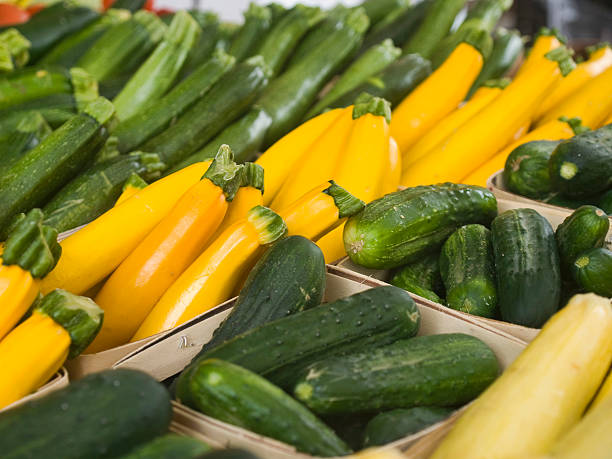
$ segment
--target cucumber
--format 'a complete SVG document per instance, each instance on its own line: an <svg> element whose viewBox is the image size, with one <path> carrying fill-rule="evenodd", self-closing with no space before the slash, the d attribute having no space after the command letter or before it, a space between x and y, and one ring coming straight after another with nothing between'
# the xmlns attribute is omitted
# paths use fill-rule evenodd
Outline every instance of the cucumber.
<svg viewBox="0 0 612 459"><path fill-rule="evenodd" d="M539 329L558 309L561 290L560 261L554 233L549 222L533 209L513 209L500 214L491 224L492 238L495 261L498 303L502 319L507 322Z"/></svg>
<svg viewBox="0 0 612 459"><path fill-rule="evenodd" d="M455 18L461 9L465 6L466 0L435 0L429 7L424 19L409 41L404 45L403 50L404 54L416 53L426 58L430 57L439 43L447 34L450 30Z"/></svg>
<svg viewBox="0 0 612 459"><path fill-rule="evenodd" d="M561 271L565 279L571 279L571 270L574 263L580 254L590 249L603 247L610 226L610 222L607 214L597 207L589 205L579 207L558 226L555 234L560 258L561 267Z"/></svg>
<svg viewBox="0 0 612 459"><path fill-rule="evenodd" d="M29 59L29 54L30 42L15 29L9 29L0 33L0 73L9 73L26 65Z"/></svg>
<svg viewBox="0 0 612 459"><path fill-rule="evenodd" d="M112 207L121 193L124 183L134 173L139 174L150 180L156 177L165 166L159 160L156 154L136 152L128 155L120 155L90 166L64 186L43 208L46 217L44 223L61 232L83 225L92 221Z"/></svg>
<svg viewBox="0 0 612 459"><path fill-rule="evenodd" d="M339 98L330 105L330 108L346 107L354 103L354 102L359 95L365 92L377 97L383 98L389 101L393 107L401 102L408 94L430 75L431 71L431 63L417 54L409 54L401 57L390 65L382 72L375 76L371 77L366 81L351 91Z"/></svg>
<svg viewBox="0 0 612 459"><path fill-rule="evenodd" d="M605 211L608 215L612 215L612 189L606 192L599 197L598 202L598 207L599 207Z"/></svg>
<svg viewBox="0 0 612 459"><path fill-rule="evenodd" d="M322 253L316 244L300 236L291 236L276 243L266 251L251 271L230 314L215 331L211 341L204 345L200 355L243 333L280 318L317 306L322 302L325 285L325 261Z"/></svg>
<svg viewBox="0 0 612 459"><path fill-rule="evenodd" d="M161 160L170 167L180 162L205 144L226 125L246 112L259 93L268 83L269 71L261 56L256 56L236 66L231 73L212 87L205 97L198 101L178 118L175 123L161 133L147 141L141 148L144 151L157 152Z"/></svg>
<svg viewBox="0 0 612 459"><path fill-rule="evenodd" d="M352 415L326 416L321 418L349 447L355 451L358 451L362 449L363 440L365 428L368 422L372 418L372 414L366 414L364 415Z"/></svg>
<svg viewBox="0 0 612 459"><path fill-rule="evenodd" d="M67 36L61 40L48 52L38 61L42 64L48 65L52 64L67 67L75 66L80 57L111 27L129 19L131 15L128 10L112 9L108 9L104 15L87 26L73 34Z"/></svg>
<svg viewBox="0 0 612 459"><path fill-rule="evenodd" d="M540 199L549 195L552 191L552 186L548 166L550 157L555 148L562 142L556 141L541 140L528 142L516 148L511 152L506 161L503 173L503 181L508 190L517 194L535 199Z"/></svg>
<svg viewBox="0 0 612 459"><path fill-rule="evenodd" d="M121 119L127 119L149 106L152 102L161 98L172 85L188 55L190 50L196 42L201 30L196 21L185 11L179 11L175 15L163 38L152 53L129 80L113 101L117 115Z"/></svg>
<svg viewBox="0 0 612 459"><path fill-rule="evenodd" d="M272 144L299 124L318 93L329 79L341 66L343 62L356 48L361 42L364 33L368 26L368 19L362 9L359 8L350 12L344 24L330 34L309 54L300 62L291 67L272 82L258 101L258 105L272 118L272 123L265 135L264 148Z"/></svg>
<svg viewBox="0 0 612 459"><path fill-rule="evenodd" d="M424 336L398 340L394 343L372 349L367 348L347 355L324 358L305 368L299 377L293 391L294 396L317 414L365 413L398 408L409 408L417 406L441 406L451 407L460 406L474 399L495 380L499 372L499 366L495 354L485 343L470 335L457 333Z"/></svg>
<svg viewBox="0 0 612 459"><path fill-rule="evenodd" d="M219 34L219 18L215 13L192 10L190 13L200 26L201 32L195 45L192 47L180 73L179 80L186 78L211 57L215 49Z"/></svg>
<svg viewBox="0 0 612 459"><path fill-rule="evenodd" d="M248 451L239 449L231 448L220 450L211 451L202 455L197 459L261 459Z"/></svg>
<svg viewBox="0 0 612 459"><path fill-rule="evenodd" d="M127 453L134 447L166 432L171 421L172 411L168 393L162 385L146 374L138 371L122 369L104 371L87 376L42 398L31 401L10 410L0 413L0 447L4 458L46 457L65 458L113 458Z"/></svg>
<svg viewBox="0 0 612 459"><path fill-rule="evenodd" d="M155 135L161 132L177 117L181 115L200 98L234 66L235 59L219 49L213 56L164 96L147 107L146 111L137 114L127 120L122 121L112 133L118 138L118 148L120 152L125 153L131 151Z"/></svg>
<svg viewBox="0 0 612 459"><path fill-rule="evenodd" d="M244 23L233 40L229 49L229 54L235 57L237 61L241 61L253 55L258 45L266 36L270 28L272 19L271 12L267 7L258 5L252 1L244 14Z"/></svg>
<svg viewBox="0 0 612 459"><path fill-rule="evenodd" d="M438 250L444 242L458 227L471 223L489 224L497 213L497 203L495 197L490 191L477 186L450 184L443 184L410 188L389 194L366 205L364 211L352 217L346 222L344 230L344 245L347 253L353 262L369 268L380 269L395 268L417 260L423 255Z"/></svg>
<svg viewBox="0 0 612 459"><path fill-rule="evenodd" d="M597 197L590 197L582 199L571 199L566 197L560 193L554 192L542 200L542 202L552 205L562 207L569 209L576 209L584 205L593 205L597 204Z"/></svg>
<svg viewBox="0 0 612 459"><path fill-rule="evenodd" d="M385 286L372 289L268 323L242 334L207 352L200 354L180 377L178 384L179 388L193 367L207 358L217 358L237 364L257 373L284 387L288 387L297 370L302 368L323 356L376 346L381 346L398 339L414 336L419 328L420 315L414 302L407 292L392 286Z"/></svg>
<svg viewBox="0 0 612 459"><path fill-rule="evenodd" d="M359 5L362 7L369 18L371 25L374 25L384 18L392 11L399 7L405 6L410 3L408 0L365 0Z"/></svg>
<svg viewBox="0 0 612 459"><path fill-rule="evenodd" d="M417 433L422 430L447 418L452 413L452 409L440 407L428 407L424 406L405 409L397 409L381 413L370 420L366 427L363 445L364 448L375 446L381 446L407 436Z"/></svg>
<svg viewBox="0 0 612 459"><path fill-rule="evenodd" d="M26 112L15 128L15 131L4 134L0 134L0 158L2 158L0 165L0 177L7 170L28 151L35 147L51 133L51 129L39 112Z"/></svg>
<svg viewBox="0 0 612 459"><path fill-rule="evenodd" d="M292 445L298 450L313 455L327 457L350 454L350 449L326 425L304 407L280 389L256 374L236 365L216 359L200 361L181 390L187 391L188 405L209 416ZM180 391L177 396L179 401L184 401Z"/></svg>
<svg viewBox="0 0 612 459"><path fill-rule="evenodd" d="M4 232L12 217L18 213L41 205L65 184L92 159L97 147L106 139L107 132L104 126L112 118L114 111L112 104L105 99L100 98L87 106L83 112L75 116L51 134L41 143L13 164L0 179L0 187L3 193L3 198L0 202L0 233Z"/></svg>
<svg viewBox="0 0 612 459"><path fill-rule="evenodd" d="M576 283L586 291L595 293L599 295L612 298L612 252L604 248L594 248L582 253L574 263L572 269L573 277Z"/></svg>
<svg viewBox="0 0 612 459"><path fill-rule="evenodd" d="M194 438L169 433L156 438L137 447L128 454L124 455L119 459L173 459L177 458L186 459L194 459L212 450L209 446L203 442Z"/></svg>
<svg viewBox="0 0 612 459"><path fill-rule="evenodd" d="M439 252L434 252L425 255L417 261L402 267L395 271L390 280L391 284L440 304L444 304L444 300L437 295L442 293L444 288L440 274L439 261Z"/></svg>
<svg viewBox="0 0 612 459"><path fill-rule="evenodd" d="M551 156L549 164L550 177L554 189L571 198L582 198L605 191L612 187L612 125L607 125L596 130L582 133L559 144Z"/></svg>
<svg viewBox="0 0 612 459"><path fill-rule="evenodd" d="M443 245L440 257L440 270L447 294L446 298L448 306L454 309L479 316L491 318L496 316L497 308L497 297L495 281L495 272L493 251L490 231L482 225L473 224L461 227L451 235Z"/></svg>

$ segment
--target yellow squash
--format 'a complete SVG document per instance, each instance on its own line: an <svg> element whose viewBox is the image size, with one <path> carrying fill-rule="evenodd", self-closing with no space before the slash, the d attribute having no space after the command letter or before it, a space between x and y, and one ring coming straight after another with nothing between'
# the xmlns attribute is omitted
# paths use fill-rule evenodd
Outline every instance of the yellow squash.
<svg viewBox="0 0 612 459"><path fill-rule="evenodd" d="M255 262L260 252L260 247L274 242L286 233L286 225L278 215L263 206L258 206L249 211L247 219L236 223L219 236L181 275L168 289L153 308L136 332L130 341L136 341L172 328L185 322L229 299L236 286Z"/></svg>
<svg viewBox="0 0 612 459"><path fill-rule="evenodd" d="M353 125L352 120L352 106L342 110L340 115L331 125L308 149L299 162L295 163L276 196L272 202L271 207L276 210L281 209L293 202L318 184L331 179L340 157L345 150L346 144Z"/></svg>
<svg viewBox="0 0 612 459"><path fill-rule="evenodd" d="M389 156L387 176L383 183L381 185L381 190L380 195L384 195L392 192L397 191L400 182L402 170L402 159L400 150L394 138L390 136L389 143Z"/></svg>
<svg viewBox="0 0 612 459"><path fill-rule="evenodd" d="M29 271L23 269L17 265L6 266L0 264L0 340L14 327L23 316L39 294L39 281L34 279Z"/></svg>
<svg viewBox="0 0 612 459"><path fill-rule="evenodd" d="M612 124L612 113L607 120L606 119L602 125L605 125Z"/></svg>
<svg viewBox="0 0 612 459"><path fill-rule="evenodd" d="M549 320L535 339L505 371L467 410L460 418L430 459L487 459L524 458L545 453L577 422L596 391L609 368L612 357L612 308L609 300L592 294L574 296L569 303Z"/></svg>
<svg viewBox="0 0 612 459"><path fill-rule="evenodd" d="M423 157L404 170L401 184L408 187L449 181L458 182L480 166L512 141L515 134L532 116L539 102L562 75L562 67L565 73L574 65L565 46L548 53L550 58L543 59L532 71L521 74L492 102L468 121L457 131Z"/></svg>
<svg viewBox="0 0 612 459"><path fill-rule="evenodd" d="M132 173L132 174L125 183L123 187L122 192L117 200L114 205L117 206L124 202L129 198L147 186L147 184L137 173Z"/></svg>
<svg viewBox="0 0 612 459"><path fill-rule="evenodd" d="M597 406L601 404L604 400L612 398L612 373L609 374L604 383L598 392L597 395L591 405L590 410L594 409Z"/></svg>
<svg viewBox="0 0 612 459"><path fill-rule="evenodd" d="M211 163L207 161L194 164L159 180L141 190L119 206L114 207L80 230L62 241L62 256L57 266L42 282L41 288L44 294L56 288L63 288L77 294L82 294L111 274L156 225L167 215L181 196L200 179Z"/></svg>
<svg viewBox="0 0 612 459"><path fill-rule="evenodd" d="M345 222L338 227L329 232L316 241L316 243L324 254L325 262L329 264L336 262L347 255L344 247L343 234Z"/></svg>
<svg viewBox="0 0 612 459"><path fill-rule="evenodd" d="M547 53L563 45L565 41L565 38L560 36L555 29L542 28L539 32L531 49L527 57L519 69L516 76L532 71L539 63L543 59Z"/></svg>
<svg viewBox="0 0 612 459"><path fill-rule="evenodd" d="M275 197L290 172L305 153L311 149L313 144L336 120L342 114L342 109L335 109L317 116L294 129L279 140L258 158L256 163L265 169L264 204L269 205Z"/></svg>
<svg viewBox="0 0 612 459"><path fill-rule="evenodd" d="M464 98L482 68L483 62L483 55L473 46L466 43L460 43L440 67L436 70L398 105L393 112L391 124L391 134L398 143L399 149L405 154L420 137L431 129L442 119L455 109Z"/></svg>

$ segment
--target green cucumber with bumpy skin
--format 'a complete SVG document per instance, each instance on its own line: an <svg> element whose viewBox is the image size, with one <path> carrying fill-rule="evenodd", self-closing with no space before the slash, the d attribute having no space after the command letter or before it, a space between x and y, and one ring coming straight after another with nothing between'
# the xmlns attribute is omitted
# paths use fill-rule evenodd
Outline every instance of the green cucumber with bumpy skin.
<svg viewBox="0 0 612 459"><path fill-rule="evenodd" d="M572 272L575 282L586 291L595 293L602 296L612 298L612 252L604 248L594 248L582 253L574 263L572 267Z"/></svg>
<svg viewBox="0 0 612 459"><path fill-rule="evenodd" d="M0 74L5 73L10 73L16 69L25 66L29 59L29 54L30 42L15 29L8 29L0 34Z"/></svg>
<svg viewBox="0 0 612 459"><path fill-rule="evenodd" d="M582 199L572 199L566 197L560 193L556 192L557 193L553 193L542 200L542 202L552 205L574 210L584 205L597 205L597 197L589 197Z"/></svg>
<svg viewBox="0 0 612 459"><path fill-rule="evenodd" d="M433 252L433 253L425 255L419 260L398 269L394 273L389 282L394 285L408 291L440 304L444 304L444 300L440 298L439 294L441 294L444 288L440 274L439 261L439 252Z"/></svg>
<svg viewBox="0 0 612 459"><path fill-rule="evenodd" d="M280 389L258 375L236 365L216 359L208 359L198 363L185 385L177 395L178 401L183 401L183 391L187 395L188 405L209 416L292 445L299 451L324 457L350 454L350 449L336 436L333 431L303 406Z"/></svg>
<svg viewBox="0 0 612 459"><path fill-rule="evenodd" d="M210 446L197 439L172 433L168 433L152 440L137 447L128 454L119 459L173 459L177 458L186 459L195 459L212 450Z"/></svg>
<svg viewBox="0 0 612 459"><path fill-rule="evenodd" d="M192 11L189 12L193 18L197 21L201 29L201 32L195 45L192 47L180 73L179 80L183 80L211 57L215 49L219 34L219 17L214 13L210 12Z"/></svg>
<svg viewBox="0 0 612 459"><path fill-rule="evenodd" d="M16 126L15 131L5 134L0 134L0 157L2 160L0 163L0 175L8 169L28 151L35 147L51 133L51 129L39 112L26 112L24 116Z"/></svg>
<svg viewBox="0 0 612 459"><path fill-rule="evenodd" d="M495 271L490 231L482 225L473 224L461 227L450 236L444 244L440 256L440 269L447 293L446 298L448 306L456 310L483 317L491 318L496 316L497 308L497 297L495 279Z"/></svg>
<svg viewBox="0 0 612 459"><path fill-rule="evenodd" d="M498 302L502 320L512 323L538 329L558 310L561 291L560 261L554 233L549 222L533 209L514 209L502 213L492 221L491 230L495 262Z"/></svg>
<svg viewBox="0 0 612 459"><path fill-rule="evenodd" d="M236 36L232 42L228 52L238 60L236 61L241 61L254 54L256 48L261 41L267 34L271 25L271 12L267 7L258 5L252 2L244 14L244 23Z"/></svg>
<svg viewBox="0 0 612 459"><path fill-rule="evenodd" d="M359 351L342 356L324 358L306 368L301 372L293 391L294 396L317 414L373 413L383 410L421 406L460 406L471 401L486 389L498 377L499 367L495 354L485 343L467 334L455 333L423 336L407 339L401 339L389 345Z"/></svg>

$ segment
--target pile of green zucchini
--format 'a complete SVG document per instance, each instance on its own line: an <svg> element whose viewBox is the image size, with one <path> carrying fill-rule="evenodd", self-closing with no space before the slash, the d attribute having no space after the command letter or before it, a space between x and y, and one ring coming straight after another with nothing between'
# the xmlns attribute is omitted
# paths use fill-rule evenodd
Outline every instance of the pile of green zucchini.
<svg viewBox="0 0 612 459"><path fill-rule="evenodd" d="M344 235L345 248L352 261L367 268L391 270L390 283L425 298L463 312L539 329L569 296L581 292L592 292L612 298L612 253L603 246L610 227L609 218L603 210L591 205L581 206L554 231L548 221L533 209L515 209L497 215L497 203L492 193L478 186L444 184L410 188L390 194L368 204L362 212L350 218L345 226Z"/></svg>
<svg viewBox="0 0 612 459"><path fill-rule="evenodd" d="M595 205L612 215L612 125L606 125L596 130L583 132L570 139L563 141L532 141L518 147L508 156L503 173L504 187L514 193L550 204L573 209L586 204Z"/></svg>

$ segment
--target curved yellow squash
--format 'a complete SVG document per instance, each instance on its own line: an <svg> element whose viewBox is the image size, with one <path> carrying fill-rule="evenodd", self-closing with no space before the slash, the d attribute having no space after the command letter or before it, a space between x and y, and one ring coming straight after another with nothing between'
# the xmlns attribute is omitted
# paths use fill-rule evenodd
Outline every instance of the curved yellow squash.
<svg viewBox="0 0 612 459"><path fill-rule="evenodd" d="M16 265L4 266L0 258L0 341L15 326L27 311L36 298L39 292L39 281L33 278L30 272L23 269Z"/></svg>
<svg viewBox="0 0 612 459"><path fill-rule="evenodd" d="M324 254L325 262L329 264L337 261L346 256L346 252L344 247L343 236L344 227L345 223L342 223L342 225L332 230L316 241L316 243Z"/></svg>
<svg viewBox="0 0 612 459"><path fill-rule="evenodd" d="M402 159L400 150L394 138L390 136L389 141L389 157L387 175L381 186L380 196L396 191L397 191L400 182L402 170Z"/></svg>
<svg viewBox="0 0 612 459"><path fill-rule="evenodd" d="M545 60L545 55L549 52L561 46L562 43L554 33L545 33L538 36L527 57L523 63L518 69L516 77L533 70L543 58Z"/></svg>
<svg viewBox="0 0 612 459"><path fill-rule="evenodd" d="M599 405L605 400L612 398L612 374L607 377L602 386L598 392L596 397L592 403L590 410L594 409L595 407Z"/></svg>

